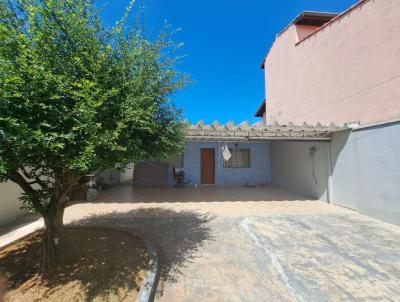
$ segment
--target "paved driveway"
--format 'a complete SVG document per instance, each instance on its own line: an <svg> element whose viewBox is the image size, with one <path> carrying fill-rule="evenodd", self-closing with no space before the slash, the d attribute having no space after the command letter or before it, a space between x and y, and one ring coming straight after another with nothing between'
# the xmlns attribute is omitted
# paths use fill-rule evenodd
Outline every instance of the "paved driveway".
<svg viewBox="0 0 400 302"><path fill-rule="evenodd" d="M309 201L300 196L272 188L219 188L207 187L196 189L134 189L125 187L108 191L97 203L71 205L66 212L66 222L95 225L107 225L131 230L153 240L160 250L161 274L156 301L396 301L400 301L400 228L359 214L355 212L316 201Z"/></svg>

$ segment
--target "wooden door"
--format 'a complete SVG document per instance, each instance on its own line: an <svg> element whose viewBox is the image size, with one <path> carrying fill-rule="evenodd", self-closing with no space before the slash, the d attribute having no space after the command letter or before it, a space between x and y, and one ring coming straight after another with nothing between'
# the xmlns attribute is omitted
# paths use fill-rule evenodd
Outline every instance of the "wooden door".
<svg viewBox="0 0 400 302"><path fill-rule="evenodd" d="M213 149L201 149L201 184L214 184L215 182L215 150Z"/></svg>

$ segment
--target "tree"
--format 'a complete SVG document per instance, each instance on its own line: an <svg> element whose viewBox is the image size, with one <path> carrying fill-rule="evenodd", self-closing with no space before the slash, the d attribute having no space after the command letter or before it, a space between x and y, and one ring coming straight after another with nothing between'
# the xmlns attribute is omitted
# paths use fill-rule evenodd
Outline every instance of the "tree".
<svg viewBox="0 0 400 302"><path fill-rule="evenodd" d="M120 168L128 163L143 159L164 157L180 150L184 136L184 125L180 113L170 101L170 97L186 84L187 76L174 70L178 59L175 50L180 46L172 41L170 32L166 29L154 40L147 39L140 26L127 26L127 20L133 1L122 20L112 30L102 26L98 11L92 0L0 0L0 181L11 181L17 183L23 190L22 200L25 207L41 214L44 219L45 226L43 238L42 271L48 273L55 270L62 231L64 210L74 187L79 178L91 171L104 168Z"/></svg>

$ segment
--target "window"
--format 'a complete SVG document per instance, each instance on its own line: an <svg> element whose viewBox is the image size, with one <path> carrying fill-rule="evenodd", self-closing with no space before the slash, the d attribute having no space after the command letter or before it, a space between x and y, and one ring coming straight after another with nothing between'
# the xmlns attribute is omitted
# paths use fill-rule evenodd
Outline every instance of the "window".
<svg viewBox="0 0 400 302"><path fill-rule="evenodd" d="M224 168L249 168L250 166L250 149L229 149L231 153L231 157L229 161L224 161Z"/></svg>

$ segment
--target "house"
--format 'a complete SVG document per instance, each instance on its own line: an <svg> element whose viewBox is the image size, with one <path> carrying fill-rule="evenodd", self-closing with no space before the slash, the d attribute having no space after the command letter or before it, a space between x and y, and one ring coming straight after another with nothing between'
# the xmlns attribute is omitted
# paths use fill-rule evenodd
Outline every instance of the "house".
<svg viewBox="0 0 400 302"><path fill-rule="evenodd" d="M174 184L172 169L177 167L184 170L186 184L194 186L211 184L244 186L263 185L274 185L305 196L350 208L391 223L400 224L400 93L400 7L397 0L363 0L340 14L313 12L303 12L278 35L262 64L265 75L266 97L255 113L264 121L251 126L246 123L220 125L217 121L208 126L201 122L189 128L183 155L170 161L152 163L151 168L139 165L135 177L138 186L170 186ZM233 157L227 162L221 157L221 147L226 144Z"/></svg>
<svg viewBox="0 0 400 302"><path fill-rule="evenodd" d="M174 184L172 168L177 166L185 171L185 183L195 186L205 184L250 186L271 184L302 195L353 209L365 214L400 225L400 95L400 7L397 0L363 0L340 14L309 12L302 13L278 35L262 64L265 73L266 99L256 111L256 116L263 117L264 121L251 126L246 123L220 125L217 121L208 126L201 122L190 127L186 136L187 140L182 157L163 164L153 163L152 169L141 169L134 179L144 179L147 186ZM227 144L233 157L227 162L221 157L221 147Z"/></svg>
<svg viewBox="0 0 400 302"><path fill-rule="evenodd" d="M222 125L217 122L207 125L201 121L196 124L190 126L186 133L186 140L183 154L179 156L175 155L165 161L143 162L135 166L134 185L140 187L148 187L171 186L175 185L174 174L172 169L177 168L182 169L185 173L185 185L196 187L200 185L235 186L262 186L274 184L273 179L282 172L283 165L274 166L273 163L280 161L281 156L277 153L272 158L271 151L277 143L284 142L292 142L299 146L305 146L307 151L308 145L314 148L315 152L311 154L305 153L303 157L298 156L293 159L302 163L305 169L298 172L303 174L305 181L299 182L300 190L292 190L314 199L329 201L327 182L329 174L325 165L312 165L313 161L325 160L328 155L326 145L332 138L334 134L349 129L346 125L339 126L332 124L328 125L310 125L306 124L296 125L290 123L283 125L278 124L268 125L261 123L250 125L246 122L236 125L232 122ZM222 155L222 146L229 148L231 156L229 160L225 160ZM278 183L278 185L285 188L285 185Z"/></svg>
<svg viewBox="0 0 400 302"><path fill-rule="evenodd" d="M328 154L313 161L311 165L325 171L327 178L323 180L328 191L329 201L396 224L400 224L400 31L400 6L398 0L362 0L347 10L339 14L312 12L305 12L296 18L278 35L262 64L265 76L266 97L254 115L263 117L265 125L307 122L312 125L318 122L325 124L332 123L340 125L347 124L351 130L333 133L331 141L317 146L317 153ZM293 142L288 141L271 144L270 153L272 182L289 190L307 195L314 192L312 182L317 182L308 173L310 162L304 159L315 150L313 142ZM303 158L302 162L295 158Z"/></svg>
<svg viewBox="0 0 400 302"><path fill-rule="evenodd" d="M400 118L400 39L399 2L395 0L362 0L341 14L306 12L302 13L278 35L262 64L265 77L266 101L257 113L258 116L265 115L266 122L293 123L319 123L328 124L332 122L340 124L357 121L364 125L394 120Z"/></svg>

